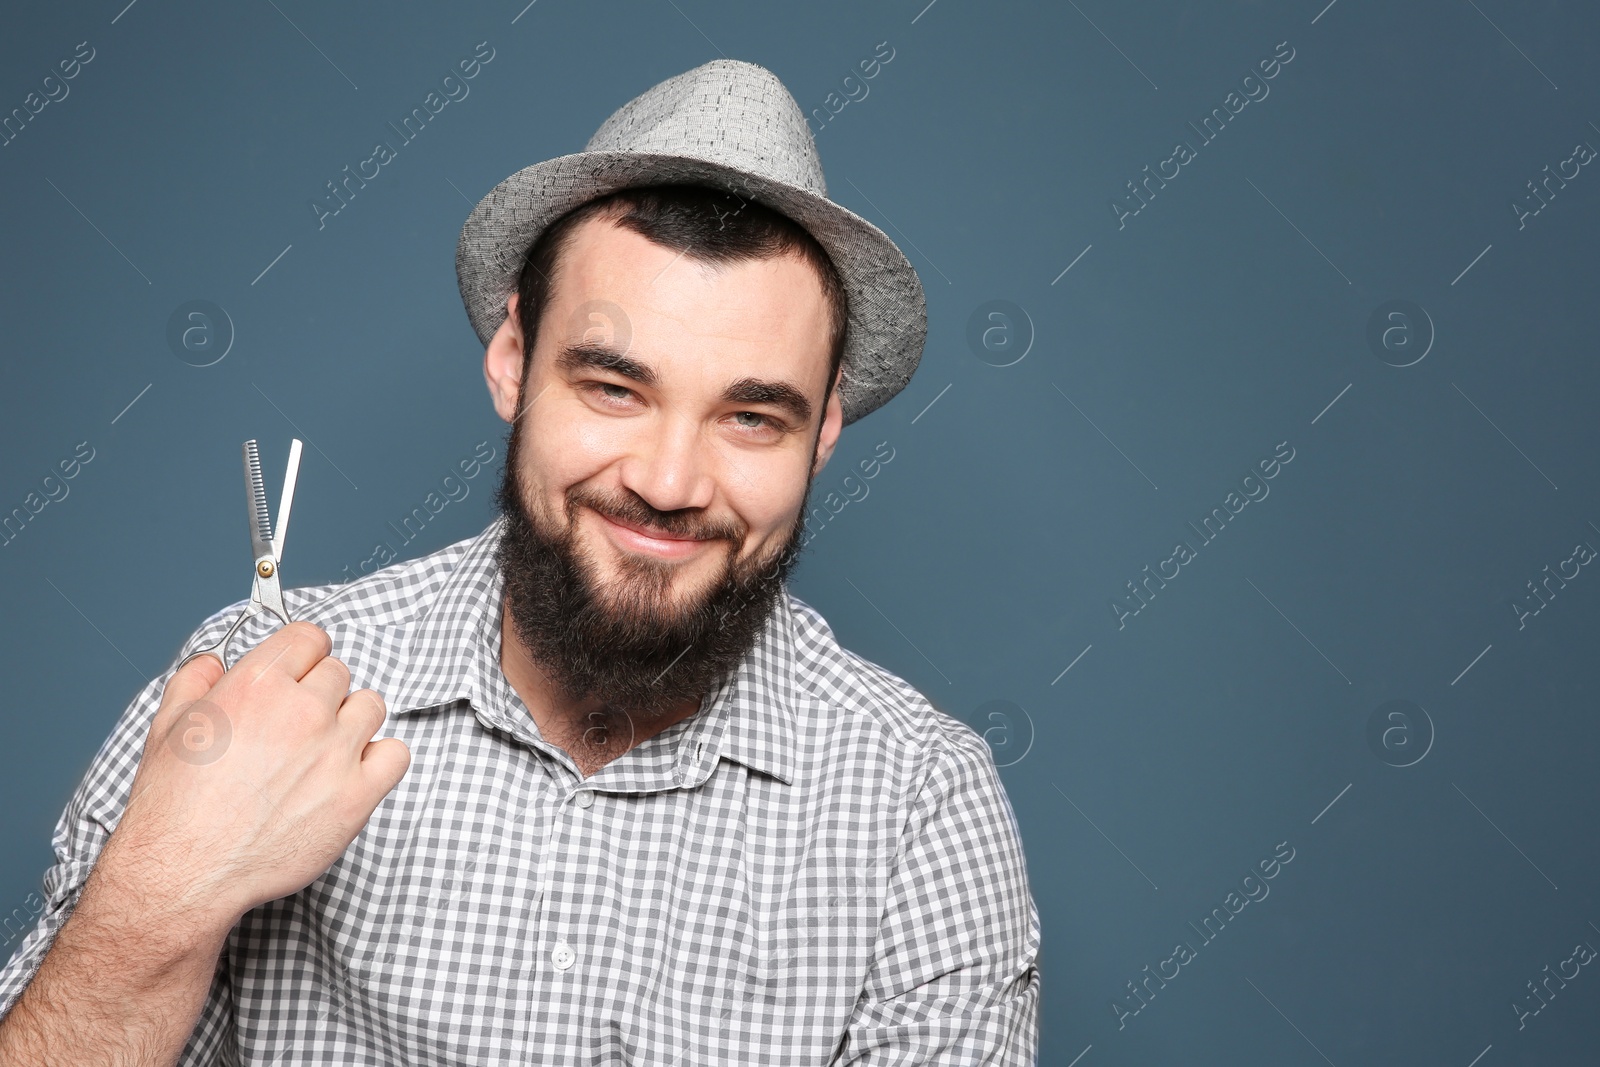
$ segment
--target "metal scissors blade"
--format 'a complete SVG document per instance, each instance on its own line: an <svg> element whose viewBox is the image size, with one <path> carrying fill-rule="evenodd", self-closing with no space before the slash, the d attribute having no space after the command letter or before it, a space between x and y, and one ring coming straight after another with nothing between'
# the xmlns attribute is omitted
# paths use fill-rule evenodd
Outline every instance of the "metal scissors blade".
<svg viewBox="0 0 1600 1067"><path fill-rule="evenodd" d="M279 570L303 446L299 439L292 439L275 531L268 510L257 441L252 439L243 443L243 455L253 566L252 594L244 609L223 637L210 647L197 650L186 657L183 662L205 653L215 654L227 670L226 648L246 620L265 611L271 612L286 624L292 621L283 602Z"/></svg>
<svg viewBox="0 0 1600 1067"><path fill-rule="evenodd" d="M275 563L281 563L285 538L292 505L303 442L292 438L289 458L281 495L276 530L273 530L268 510L257 442L252 438L244 443L243 456L253 555L256 560L269 553Z"/></svg>

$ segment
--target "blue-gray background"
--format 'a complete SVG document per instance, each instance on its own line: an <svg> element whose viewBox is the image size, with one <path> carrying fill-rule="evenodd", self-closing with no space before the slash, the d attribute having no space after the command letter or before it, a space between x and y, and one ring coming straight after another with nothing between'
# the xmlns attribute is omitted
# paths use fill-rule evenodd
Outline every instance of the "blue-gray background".
<svg viewBox="0 0 1600 1067"><path fill-rule="evenodd" d="M1600 545L1592 303L1600 179L1585 165L1535 215L1529 184L1600 141L1594 73L1600 17L1586 4L1463 0L1020 5L966 0L749 4L695 0L342 4L116 1L10 10L0 40L0 112L10 113L85 41L94 58L0 150L1 516L43 498L44 479L84 441L94 457L0 548L6 698L0 746L0 912L27 915L60 810L119 713L205 615L248 594L238 445L260 438L273 506L290 437L307 440L284 572L291 585L347 579L386 541L411 557L480 531L504 445L455 285L453 247L469 206L511 171L579 148L606 114L654 82L720 55L761 62L782 77L813 123L833 197L893 235L924 278L931 326L921 369L894 402L847 430L813 502L885 441L895 457L817 532L793 586L853 649L901 675L989 738L1023 831L1043 928L1044 1064L1497 1064L1579 1062L1600 1038L1600 980L1585 969L1539 1011L1527 984L1599 938L1595 690L1600 582L1574 548ZM425 130L321 228L310 204L482 42L494 57ZM391 531L483 440L497 461L407 545ZM1283 842L1294 857L1210 944L1191 929ZM1294 54L1209 145L1192 131L1263 59ZM1182 139L1196 156L1121 225L1112 202ZM1128 990L1182 940L1198 952L1146 1005ZM1142 603L1127 589L1182 539L1196 555ZM196 299L227 314L174 347L168 319ZM1209 544L1187 525L1232 502L1265 484ZM1294 457L1264 483L1241 479L1280 446ZM1373 344L1368 324L1394 300L1410 301ZM870 80L845 81L862 60L893 52Z"/></svg>

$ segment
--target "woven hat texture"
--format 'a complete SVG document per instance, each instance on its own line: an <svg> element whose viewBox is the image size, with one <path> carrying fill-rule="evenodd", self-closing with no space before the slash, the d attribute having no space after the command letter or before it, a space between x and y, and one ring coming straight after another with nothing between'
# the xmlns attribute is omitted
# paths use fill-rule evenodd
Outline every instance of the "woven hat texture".
<svg viewBox="0 0 1600 1067"><path fill-rule="evenodd" d="M575 206L625 187L664 183L693 183L719 188L778 211L808 230L832 259L847 294L849 313L839 393L846 425L880 407L906 385L920 360L926 333L926 305L920 277L893 241L873 224L829 200L816 146L798 104L772 71L753 63L720 58L665 80L617 109L599 128L582 151L528 166L496 185L470 212L457 243L456 268L462 301L479 340L486 345L504 320L506 298L514 290L526 251L545 227Z"/></svg>

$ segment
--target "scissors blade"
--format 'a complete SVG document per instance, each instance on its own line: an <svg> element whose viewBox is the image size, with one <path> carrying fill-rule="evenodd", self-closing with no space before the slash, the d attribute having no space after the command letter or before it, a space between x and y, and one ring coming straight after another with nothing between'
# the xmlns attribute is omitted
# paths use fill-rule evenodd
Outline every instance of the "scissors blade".
<svg viewBox="0 0 1600 1067"><path fill-rule="evenodd" d="M281 564L284 541L290 515L302 450L302 442L298 439L292 439L289 458L281 496L275 535L270 542L275 560Z"/></svg>
<svg viewBox="0 0 1600 1067"><path fill-rule="evenodd" d="M263 554L272 551L270 518L267 506L258 448L256 440L250 439L243 443L243 454L253 558L259 559Z"/></svg>

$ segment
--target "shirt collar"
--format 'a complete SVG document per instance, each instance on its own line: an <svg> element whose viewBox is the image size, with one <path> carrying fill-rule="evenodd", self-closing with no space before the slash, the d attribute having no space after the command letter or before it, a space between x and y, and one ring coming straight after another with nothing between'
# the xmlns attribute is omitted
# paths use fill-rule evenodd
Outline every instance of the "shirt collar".
<svg viewBox="0 0 1600 1067"><path fill-rule="evenodd" d="M503 519L497 516L481 533L465 541L461 557L433 588L418 590L426 602L421 616L413 620L398 682L389 684L385 697L391 715L404 716L463 699L482 717L501 714L488 690L497 682L509 686L499 666L502 580L494 552L503 533ZM802 696L795 617L786 586L749 653L710 691L680 736L681 760L688 785L704 779L722 756L791 784L794 772L797 701Z"/></svg>

